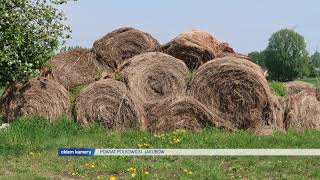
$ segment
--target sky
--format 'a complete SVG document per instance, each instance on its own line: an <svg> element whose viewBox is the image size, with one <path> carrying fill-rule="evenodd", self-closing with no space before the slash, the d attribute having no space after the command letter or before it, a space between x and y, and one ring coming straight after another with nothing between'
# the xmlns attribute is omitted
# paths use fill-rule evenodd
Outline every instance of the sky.
<svg viewBox="0 0 320 180"><path fill-rule="evenodd" d="M265 49L268 43L268 40L272 33L283 28L288 28L293 29L303 35L307 44L307 49L312 53L320 48L320 0L214 0L159 0L157 1L145 0L79 0L76 2L72 2L60 7L65 13L68 19L67 22L72 28L72 39L67 41L67 46L75 46L92 47L93 42L107 33L121 27L133 27L149 33L163 44L169 41L182 32L190 31L194 29L207 31L214 35L218 40L228 42L237 52L245 54L254 51L260 51Z"/></svg>

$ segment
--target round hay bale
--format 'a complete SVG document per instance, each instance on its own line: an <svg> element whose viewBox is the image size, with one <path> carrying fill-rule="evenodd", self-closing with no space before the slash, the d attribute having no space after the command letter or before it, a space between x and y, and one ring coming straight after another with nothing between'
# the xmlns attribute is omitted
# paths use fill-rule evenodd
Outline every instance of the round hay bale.
<svg viewBox="0 0 320 180"><path fill-rule="evenodd" d="M219 43L218 47L220 51L224 52L225 53L235 53L235 50L234 52L233 48L230 47L228 43L224 42L220 43Z"/></svg>
<svg viewBox="0 0 320 180"><path fill-rule="evenodd" d="M128 27L125 28L121 28L113 31L109 33L100 39L94 42L93 49L97 56L97 58L101 63L114 69L121 65L124 61L134 56L145 52L152 51L160 51L160 45L158 41L149 34L139 30Z"/></svg>
<svg viewBox="0 0 320 180"><path fill-rule="evenodd" d="M134 97L143 104L150 103L155 103L161 100L169 97L183 94L186 92L187 84L186 79L189 72L188 68L182 61L175 58L166 54L158 52L149 52L134 57L129 60L120 67L120 72L124 77L126 83L128 87L131 91Z"/></svg>
<svg viewBox="0 0 320 180"><path fill-rule="evenodd" d="M110 68L106 68L99 64L96 59L95 54L88 49L77 48L69 51L65 52L59 54L49 61L47 69L43 73L45 77L51 78L62 84L65 88L69 89L75 86L82 85L88 85L93 82L100 79L101 73L112 74L112 70Z"/></svg>
<svg viewBox="0 0 320 180"><path fill-rule="evenodd" d="M229 130L235 129L229 124L228 124L212 111L208 110L205 106L196 100L189 97L180 96L173 98L168 98L163 100L158 103L148 105L145 107L147 120L145 120L146 126L149 131L153 132L170 131L176 129L196 130L211 126L212 126Z"/></svg>
<svg viewBox="0 0 320 180"><path fill-rule="evenodd" d="M179 35L168 43L162 46L163 52L182 60L185 62L189 69L193 70L198 68L202 64L218 56L219 43L212 35L207 32L203 31L192 31L190 32L186 32Z"/></svg>
<svg viewBox="0 0 320 180"><path fill-rule="evenodd" d="M208 62L201 66L196 72L191 82L191 86L188 93L207 106L211 110L217 110L220 112L220 116L227 121L231 121L237 129L251 129L261 125L271 125L274 121L273 116L274 110L272 109L271 96L271 92L266 80L260 72L260 67L253 63L247 60L233 57L227 57L223 58L219 58Z"/></svg>
<svg viewBox="0 0 320 180"><path fill-rule="evenodd" d="M285 117L286 99L287 98L281 97L277 97L279 96L272 95L271 102L271 108L273 111L272 115L273 123L272 125L271 123L271 127L278 130L284 130L285 128L284 121Z"/></svg>
<svg viewBox="0 0 320 180"><path fill-rule="evenodd" d="M21 116L33 115L37 115L45 117L54 120L60 117L60 116L69 114L69 110L70 104L68 93L66 89L61 85L55 81L44 78L34 78L28 81L18 82L11 85L5 92L2 97L0 101L0 108L2 111L2 116L7 122L12 121L17 118Z"/></svg>
<svg viewBox="0 0 320 180"><path fill-rule="evenodd" d="M233 50L234 49L230 47L228 43L224 42L220 43L219 42L217 53L217 58L220 58L229 56L239 58L250 60L250 58L246 55L241 54L237 53Z"/></svg>
<svg viewBox="0 0 320 180"><path fill-rule="evenodd" d="M103 79L89 85L89 86L80 93L76 100L75 107L76 118L79 123L84 126L88 126L89 123L96 121L100 123L105 127L109 129L121 129L135 127L139 127L139 110L136 105L132 100L129 95L127 89L124 84L118 81L111 79Z"/></svg>
<svg viewBox="0 0 320 180"><path fill-rule="evenodd" d="M317 97L317 94L313 91L303 91L299 93L291 95L287 97L285 113L285 129L294 129L298 130L311 129L320 129L320 102Z"/></svg>
<svg viewBox="0 0 320 180"><path fill-rule="evenodd" d="M284 84L286 92L289 94L287 95L292 95L297 94L303 91L316 91L316 88L312 85L308 83L300 81L290 81L292 82L288 82Z"/></svg>
<svg viewBox="0 0 320 180"><path fill-rule="evenodd" d="M271 109L274 111L270 115L273 120L274 121L267 125L263 124L258 124L257 126L252 129L249 130L251 130L257 135L264 135L262 136L268 135L272 135L274 131L274 130L281 131L285 132L284 117L285 103L286 99L285 98L272 95L271 102Z"/></svg>

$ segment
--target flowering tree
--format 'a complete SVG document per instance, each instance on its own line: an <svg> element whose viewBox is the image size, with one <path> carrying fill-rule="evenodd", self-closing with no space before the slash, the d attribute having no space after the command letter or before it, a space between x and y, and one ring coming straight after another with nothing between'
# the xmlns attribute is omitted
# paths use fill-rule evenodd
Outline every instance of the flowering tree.
<svg viewBox="0 0 320 180"><path fill-rule="evenodd" d="M66 19L63 13L57 9L57 5L66 3L66 0L0 0L0 80L0 86L4 86L13 81L27 79L38 74L39 74L39 68L53 56L59 45L63 44L65 39L69 38L71 32L70 28L63 23Z"/></svg>

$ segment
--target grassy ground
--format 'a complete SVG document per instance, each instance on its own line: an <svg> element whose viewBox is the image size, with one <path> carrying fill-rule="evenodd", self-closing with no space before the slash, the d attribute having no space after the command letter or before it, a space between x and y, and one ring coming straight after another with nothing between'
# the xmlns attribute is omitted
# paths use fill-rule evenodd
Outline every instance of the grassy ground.
<svg viewBox="0 0 320 180"><path fill-rule="evenodd" d="M19 178L36 179L44 177L48 178L93 179L105 179L111 176L115 176L119 179L131 179L133 174L136 179L241 179L245 178L254 179L320 179L320 158L316 157L110 157L106 156L98 157L57 157L57 151L58 147L81 147L104 148L320 148L320 131L293 132L283 133L277 132L271 136L258 136L245 132L229 133L214 129L208 129L198 132L175 131L156 135L138 130L131 130L123 132L106 130L97 125L85 129L78 126L75 122L64 120L51 124L40 118L24 118L13 123L9 129L0 131L0 179L14 179ZM137 173L132 173L135 167Z"/></svg>
<svg viewBox="0 0 320 180"><path fill-rule="evenodd" d="M320 87L320 77L316 77L312 78L308 78L300 79L303 81L314 85L318 87Z"/></svg>

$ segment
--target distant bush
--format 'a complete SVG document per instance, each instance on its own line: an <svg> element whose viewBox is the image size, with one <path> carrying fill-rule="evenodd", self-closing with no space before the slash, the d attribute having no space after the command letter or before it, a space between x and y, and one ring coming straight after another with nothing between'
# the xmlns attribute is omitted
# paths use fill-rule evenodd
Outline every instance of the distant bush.
<svg viewBox="0 0 320 180"><path fill-rule="evenodd" d="M76 49L88 49L81 46L77 46L79 45L75 46L66 46L62 47L59 51L60 53L70 51Z"/></svg>
<svg viewBox="0 0 320 180"><path fill-rule="evenodd" d="M263 67L266 67L265 61L266 57L264 56L266 56L264 51L259 52L255 51L248 54L248 55L252 62L254 62L254 63L259 65Z"/></svg>
<svg viewBox="0 0 320 180"><path fill-rule="evenodd" d="M278 96L284 97L288 95L283 84L283 83L276 81L270 81L268 82L271 89L273 93L274 94Z"/></svg>

